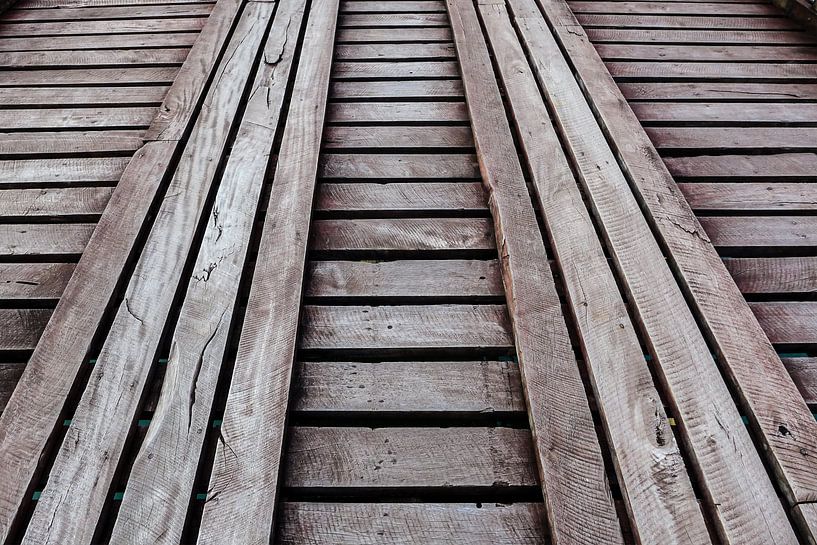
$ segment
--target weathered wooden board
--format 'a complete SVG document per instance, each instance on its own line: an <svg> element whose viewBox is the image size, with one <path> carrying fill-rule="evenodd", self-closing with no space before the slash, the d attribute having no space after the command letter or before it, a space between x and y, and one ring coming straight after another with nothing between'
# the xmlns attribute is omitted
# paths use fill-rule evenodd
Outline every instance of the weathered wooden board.
<svg viewBox="0 0 817 545"><path fill-rule="evenodd" d="M319 172L324 179L442 179L479 179L479 172L475 156L470 154L389 154L367 155L332 153L321 156ZM4 181L2 171L0 171L0 182Z"/></svg>
<svg viewBox="0 0 817 545"><path fill-rule="evenodd" d="M708 153L729 151L733 154L740 153L750 149L761 149L773 152L788 151L809 151L817 149L817 128L809 127L647 127L646 131L656 148L662 151L666 150Z"/></svg>
<svg viewBox="0 0 817 545"><path fill-rule="evenodd" d="M130 158L126 157L111 157L109 158L71 158L16 160L8 160L0 161L0 185L23 184L39 184L81 182L115 182L120 179Z"/></svg>
<svg viewBox="0 0 817 545"><path fill-rule="evenodd" d="M334 123L441 123L464 122L468 121L467 110L465 104L460 102L381 102L341 102L328 105L327 122ZM2 117L0 117L0 128L2 128Z"/></svg>
<svg viewBox="0 0 817 545"><path fill-rule="evenodd" d="M341 13L375 13L379 12L390 13L445 13L445 3L440 0L398 0L383 2L367 0L349 0L343 2L340 9Z"/></svg>
<svg viewBox="0 0 817 545"><path fill-rule="evenodd" d="M778 16L781 12L772 5L758 2L752 3L731 3L727 4L712 2L685 2L681 1L665 2L621 1L576 1L568 2L572 10L577 13L648 15L656 14L667 15L694 15L707 16L711 15L726 16L757 15Z"/></svg>
<svg viewBox="0 0 817 545"><path fill-rule="evenodd" d="M52 153L59 154L113 154L134 153L143 143L142 130L109 130L105 131L75 131L41 132L27 133L23 132L7 133L0 135L0 155L29 156L35 156Z"/></svg>
<svg viewBox="0 0 817 545"><path fill-rule="evenodd" d="M0 24L0 38L22 37L67 36L71 35L104 34L114 35L132 33L173 32L200 31L207 21L207 17L197 17L195 18L177 18L149 20L124 20L92 21L46 22L7 24Z"/></svg>
<svg viewBox="0 0 817 545"><path fill-rule="evenodd" d="M513 348L513 343L505 305L443 305L421 306L320 306L308 305L303 308L300 348L308 350L365 350L451 348Z"/></svg>
<svg viewBox="0 0 817 545"><path fill-rule="evenodd" d="M815 38L808 33L797 31L767 31L711 29L707 26L699 29L663 29L623 28L616 26L612 28L587 28L587 35L593 43L613 42L618 43L663 43L667 44L690 43L702 43L714 45L723 44L756 44L760 45L815 44Z"/></svg>
<svg viewBox="0 0 817 545"><path fill-rule="evenodd" d="M24 370L25 365L22 363L0 363L0 414L4 410L10 396Z"/></svg>
<svg viewBox="0 0 817 545"><path fill-rule="evenodd" d="M798 101L812 101L817 99L817 84L789 82L785 83L750 83L736 82L724 83L713 81L691 83L677 82L620 82L619 87L624 96L629 100L672 100L697 101L710 100L743 101L773 101L777 100Z"/></svg>
<svg viewBox="0 0 817 545"><path fill-rule="evenodd" d="M392 251L416 252L428 251L471 250L491 250L496 249L492 223L489 219L479 218L408 218L404 219L366 219L316 220L313 224L310 250L315 251L350 252L361 251L385 252Z"/></svg>
<svg viewBox="0 0 817 545"><path fill-rule="evenodd" d="M817 257L790 257L786 258L730 258L724 259L724 263L742 292L746 294L763 293L808 293L817 291Z"/></svg>
<svg viewBox="0 0 817 545"><path fill-rule="evenodd" d="M178 65L184 62L188 52L185 48L173 48L171 49L131 49L113 50L41 51L0 52L0 68L6 69L23 68L105 68L127 66L133 66Z"/></svg>
<svg viewBox="0 0 817 545"><path fill-rule="evenodd" d="M138 127L146 128L150 123L155 113L156 107L122 108L109 108L33 109L0 110L0 131L43 129L49 130L60 129L131 128Z"/></svg>
<svg viewBox="0 0 817 545"><path fill-rule="evenodd" d="M345 61L334 63L332 77L336 80L342 80L372 78L408 79L433 77L438 78L453 78L459 75L456 62L450 61L412 61L390 62L386 61L378 62Z"/></svg>
<svg viewBox="0 0 817 545"><path fill-rule="evenodd" d="M651 79L656 80L704 80L711 79L720 82L728 81L749 82L767 80L800 82L811 83L817 76L817 65L813 64L742 63L719 63L655 62L607 62L606 65L611 74L618 80L623 81L635 79L642 81Z"/></svg>
<svg viewBox="0 0 817 545"><path fill-rule="evenodd" d="M642 122L654 124L687 123L735 124L737 123L766 124L817 123L817 104L805 103L794 104L784 103L775 104L763 103L723 103L719 102L699 103L637 102L631 105L634 112Z"/></svg>
<svg viewBox="0 0 817 545"><path fill-rule="evenodd" d="M463 96L461 81L456 80L403 80L399 81L337 81L330 84L331 96L336 99L390 98L397 99L419 98L430 100L445 98L459 98Z"/></svg>
<svg viewBox="0 0 817 545"><path fill-rule="evenodd" d="M188 17L203 17L209 15L213 4L205 3L187 3L183 4L113 6L95 7L67 7L32 9L12 9L3 13L3 23L62 21L70 21L77 20L81 21L131 19L158 19Z"/></svg>
<svg viewBox="0 0 817 545"><path fill-rule="evenodd" d="M284 486L291 488L343 488L444 487L448 489L459 487L506 487L537 486L535 469L530 454L532 449L530 431L525 429L464 427L440 428L371 428L292 427L289 434L284 471ZM325 463L328 456L332 456L333 464Z"/></svg>
<svg viewBox="0 0 817 545"><path fill-rule="evenodd" d="M360 261L310 261L304 295L311 298L341 298L345 299L384 298L455 298L500 297L504 294L499 266L496 260L399 260L378 262Z"/></svg>
<svg viewBox="0 0 817 545"><path fill-rule="evenodd" d="M0 224L0 255L6 258L13 257L41 257L49 256L58 259L62 256L78 255L82 253L96 225L87 223L47 224L21 224Z"/></svg>
<svg viewBox="0 0 817 545"><path fill-rule="evenodd" d="M444 504L416 503L405 504L393 503L359 504L349 503L287 503L282 505L277 542L283 545L369 545L381 542L385 539L407 545L423 545L429 543L452 545L466 542L475 545L538 545L542 543L545 515L543 505L533 503L516 503L509 505L487 503L478 505L449 503Z"/></svg>
<svg viewBox="0 0 817 545"><path fill-rule="evenodd" d="M51 301L59 299L75 267L73 263L1 263L0 268L0 300L10 300Z"/></svg>
<svg viewBox="0 0 817 545"><path fill-rule="evenodd" d="M794 30L799 29L799 25L795 22L783 17L710 16L680 15L641 15L635 19L629 15L587 14L577 13L576 18L581 25L587 28L602 27L608 27L617 29L636 28L640 30L647 29L699 29L710 31L714 29L735 30Z"/></svg>
<svg viewBox="0 0 817 545"><path fill-rule="evenodd" d="M337 44L349 43L372 42L403 43L414 42L448 42L452 40L450 28L408 28L356 28L338 29L337 38Z"/></svg>
<svg viewBox="0 0 817 545"><path fill-rule="evenodd" d="M720 248L748 248L767 247L773 249L792 247L812 247L817 246L817 216L706 216L699 218L701 224L714 245Z"/></svg>
<svg viewBox="0 0 817 545"><path fill-rule="evenodd" d="M749 155L703 155L691 157L667 157L663 159L670 172L677 178L683 178L715 181L719 179L734 179L740 181L750 181L754 178L783 181L790 177L810 181L817 180L817 153L781 153L779 154Z"/></svg>
<svg viewBox="0 0 817 545"><path fill-rule="evenodd" d="M322 212L339 212L347 214L397 213L427 215L465 211L472 212L487 212L486 196L480 183L398 183L382 184L358 182L356 183L322 183L319 189L314 210ZM0 203L0 215L2 215L2 203Z"/></svg>
<svg viewBox="0 0 817 545"><path fill-rule="evenodd" d="M750 183L702 183L678 184L693 210L718 211L736 210L754 212L765 212L803 210L817 210L817 184L811 183Z"/></svg>
<svg viewBox="0 0 817 545"><path fill-rule="evenodd" d="M448 22L447 15L443 13L419 14L412 13L402 14L385 14L377 13L375 14L358 14L340 15L338 24L339 28L373 28L396 27L448 27Z"/></svg>
<svg viewBox="0 0 817 545"><path fill-rule="evenodd" d="M51 36L43 38L32 37L0 38L0 51L45 51L99 49L110 46L111 37L104 34L95 35L65 36ZM192 46L199 34L197 30L185 32L161 33L144 33L122 34L115 36L117 47L128 48L159 47L187 47ZM162 2L166 0L156 0Z"/></svg>
<svg viewBox="0 0 817 545"><path fill-rule="evenodd" d="M723 45L718 46L706 45L658 45L612 44L600 43L597 47L600 56L606 61L649 61L698 62L702 61L717 62L805 62L817 62L817 48L810 46L795 46ZM756 4L752 6L762 6L762 4Z"/></svg>
<svg viewBox="0 0 817 545"><path fill-rule="evenodd" d="M783 362L787 370L791 375L805 401L811 406L817 405L817 358L811 357L798 357L794 358L783 358Z"/></svg>
<svg viewBox="0 0 817 545"><path fill-rule="evenodd" d="M144 105L159 106L168 90L168 86L164 85L147 86L97 87L52 87L42 88L20 87L0 87L0 106L21 108L26 106L57 107L114 105L119 106L137 106Z"/></svg>
<svg viewBox="0 0 817 545"><path fill-rule="evenodd" d="M33 349L37 342L51 314L51 310L45 309L0 309L0 350L25 351Z"/></svg>
<svg viewBox="0 0 817 545"><path fill-rule="evenodd" d="M335 50L335 60L341 60L370 61L374 60L383 61L415 60L419 59L432 60L450 60L455 58L455 52L453 44L441 43L420 43L418 44L350 44L337 46Z"/></svg>
<svg viewBox="0 0 817 545"><path fill-rule="evenodd" d="M80 187L78 188L57 188L9 190L0 191L0 217L7 221L11 218L15 221L24 221L23 218L47 217L59 217L64 220L74 216L85 217L101 214L113 192L113 188L105 187Z"/></svg>
<svg viewBox="0 0 817 545"><path fill-rule="evenodd" d="M412 416L435 413L478 416L496 413L524 413L526 409L518 367L515 363L492 361L457 361L449 362L303 362L297 365L291 410L307 414L330 413L411 413Z"/></svg>
<svg viewBox="0 0 817 545"><path fill-rule="evenodd" d="M817 344L817 303L810 301L794 301L790 302L758 302L748 303L772 343L781 344Z"/></svg>
<svg viewBox="0 0 817 545"><path fill-rule="evenodd" d="M470 127L448 126L402 126L398 127L382 126L368 126L364 127L348 126L329 126L324 130L323 145L327 149L362 148L407 148L411 149L424 148L472 148L474 144Z"/></svg>
<svg viewBox="0 0 817 545"><path fill-rule="evenodd" d="M56 81L59 87L85 85L132 85L157 84L168 85L174 81L179 69L174 66L169 67L157 67L99 68L94 69L82 68L71 68L56 70L41 69L25 70L7 70L2 72L3 78L0 82L0 86L5 87L34 86L54 86ZM60 89L51 91L59 93Z"/></svg>

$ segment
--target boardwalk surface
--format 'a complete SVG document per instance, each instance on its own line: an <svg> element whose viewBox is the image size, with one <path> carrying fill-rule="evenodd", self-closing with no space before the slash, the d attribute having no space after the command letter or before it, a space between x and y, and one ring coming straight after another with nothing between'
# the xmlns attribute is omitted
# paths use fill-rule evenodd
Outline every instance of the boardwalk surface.
<svg viewBox="0 0 817 545"><path fill-rule="evenodd" d="M0 340L0 543L262 543L336 545L369 543L794 545L817 540L817 309L816 134L817 38L773 5L751 0L709 2L602 0L20 0L0 17Z"/></svg>

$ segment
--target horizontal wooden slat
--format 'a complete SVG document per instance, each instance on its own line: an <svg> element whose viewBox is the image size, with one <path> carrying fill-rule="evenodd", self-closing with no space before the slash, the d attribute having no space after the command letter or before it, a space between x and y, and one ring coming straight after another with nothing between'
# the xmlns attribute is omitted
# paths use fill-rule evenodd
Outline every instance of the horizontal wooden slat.
<svg viewBox="0 0 817 545"><path fill-rule="evenodd" d="M545 514L543 504L517 503L510 505L486 503L481 505L467 504L406 504L384 503L368 504L315 502L311 503L285 503L281 507L281 518L278 542L283 545L357 545L378 543L385 540L406 545L424 545L430 543L445 545L468 543L472 545L532 545L543 543Z"/></svg>
<svg viewBox="0 0 817 545"><path fill-rule="evenodd" d="M495 248L493 226L490 220L482 218L430 218L428 219L365 219L317 220L313 222L311 245L312 251L434 251L457 250L491 250Z"/></svg>
<svg viewBox="0 0 817 545"><path fill-rule="evenodd" d="M444 2L437 0L396 0L383 2L367 0L350 0L342 3L340 9L341 13L368 13L372 12L397 13L401 12L408 13L443 13L446 11Z"/></svg>
<svg viewBox="0 0 817 545"><path fill-rule="evenodd" d="M605 63L611 74L618 79L666 79L670 78L681 79L702 79L747 81L770 79L793 81L803 81L810 82L817 78L817 65L811 64L746 63L699 63L677 62L621 62L615 61Z"/></svg>
<svg viewBox="0 0 817 545"><path fill-rule="evenodd" d="M400 102L366 103L350 102L348 103L334 103L329 105L327 115L327 121L331 123L348 123L367 122L396 123L415 122L419 123L438 122L464 122L468 120L467 110L464 103L460 102Z"/></svg>
<svg viewBox="0 0 817 545"><path fill-rule="evenodd" d="M817 209L817 184L810 183L685 183L679 186L693 209L710 211L723 210L768 211L813 210Z"/></svg>
<svg viewBox="0 0 817 545"><path fill-rule="evenodd" d="M449 28L406 28L394 29L372 28L363 29L355 28L338 28L336 35L336 43L384 42L389 43L424 42L449 42L453 39Z"/></svg>
<svg viewBox="0 0 817 545"><path fill-rule="evenodd" d="M487 211L486 198L483 188L479 183L406 183L372 184L359 182L346 184L324 183L320 186L315 207L315 211L357 213L384 212L401 212L427 215L433 212L470 211Z"/></svg>
<svg viewBox="0 0 817 545"><path fill-rule="evenodd" d="M76 105L98 105L107 104L120 106L127 105L149 105L158 106L162 101L168 88L166 85L149 86L101 87L53 87L41 88L19 87L0 87L0 106L12 107L37 106L58 107Z"/></svg>
<svg viewBox="0 0 817 545"><path fill-rule="evenodd" d="M0 256L11 257L28 256L73 255L82 253L94 229L95 224L80 223L78 224L0 224Z"/></svg>
<svg viewBox="0 0 817 545"><path fill-rule="evenodd" d="M322 306L306 305L303 309L300 348L310 350L350 350L354 351L396 349L416 349L511 348L513 344L506 307L502 305L444 305L422 306Z"/></svg>
<svg viewBox="0 0 817 545"><path fill-rule="evenodd" d="M306 297L375 298L380 297L391 298L425 297L438 298L465 297L501 297L504 293L497 260L399 260L378 262L358 261L314 261L310 263L305 290Z"/></svg>
<svg viewBox="0 0 817 545"><path fill-rule="evenodd" d="M362 27L366 28L389 27L448 27L448 18L446 14L442 13L440 14L370 14L362 15L358 14L344 15L340 15L338 24L339 28L349 28Z"/></svg>
<svg viewBox="0 0 817 545"><path fill-rule="evenodd" d="M783 181L787 178L810 179L817 179L817 155L810 153L782 153L773 155L727 155L684 157L667 157L663 159L671 173L677 178L722 179L732 179L749 181L753 178L760 178Z"/></svg>
<svg viewBox="0 0 817 545"><path fill-rule="evenodd" d="M20 351L33 349L37 342L51 314L51 309L0 309L0 350Z"/></svg>
<svg viewBox="0 0 817 545"><path fill-rule="evenodd" d="M147 20L115 20L56 22L47 22L8 24L0 24L0 38L13 37L62 36L92 34L106 34L168 32L199 31L207 20L204 16L194 18L187 18Z"/></svg>
<svg viewBox="0 0 817 545"><path fill-rule="evenodd" d="M17 160L8 160L0 161L0 184L21 183L78 182L117 182L130 158L126 157L113 157L111 158L78 158Z"/></svg>
<svg viewBox="0 0 817 545"><path fill-rule="evenodd" d="M133 152L141 146L143 142L141 130L109 130L107 131L70 131L25 133L21 132L9 133L0 135L0 155L29 155L34 156L52 153L57 154L80 153L112 153Z"/></svg>
<svg viewBox="0 0 817 545"><path fill-rule="evenodd" d="M817 100L817 84L803 83L763 83L721 82L707 81L705 82L620 82L619 85L624 96L630 100L724 100L747 101L774 100Z"/></svg>
<svg viewBox="0 0 817 545"><path fill-rule="evenodd" d="M715 246L723 248L760 247L780 248L785 247L806 247L817 246L817 216L714 216L699 218L703 227Z"/></svg>
<svg viewBox="0 0 817 545"><path fill-rule="evenodd" d="M142 6L138 5L122 6L88 7L75 8L71 7L47 8L33 10L29 9L11 9L3 14L3 22L7 23L23 21L27 22L68 21L73 20L88 21L102 19L136 19L186 17L197 17L208 16L212 8L212 4L196 4L192 4Z"/></svg>
<svg viewBox="0 0 817 545"><path fill-rule="evenodd" d="M352 126L331 126L325 128L323 140L324 147L330 149L363 148L471 148L474 144L470 128L458 126L433 126L429 127L405 126L395 127L379 126L356 127Z"/></svg>
<svg viewBox="0 0 817 545"><path fill-rule="evenodd" d="M332 77L337 80L363 78L392 78L407 79L423 77L459 77L459 72L456 62L450 61L414 61L392 62L374 62L345 61L334 63Z"/></svg>
<svg viewBox="0 0 817 545"><path fill-rule="evenodd" d="M786 258L728 258L724 260L725 264L741 291L746 294L765 293L784 293L817 292L817 257L788 257Z"/></svg>
<svg viewBox="0 0 817 545"><path fill-rule="evenodd" d="M140 107L138 108L107 108L41 109L0 110L0 130L56 129L65 128L78 129L148 127L155 115L156 107Z"/></svg>
<svg viewBox="0 0 817 545"><path fill-rule="evenodd" d="M807 33L798 31L769 31L759 32L748 30L735 30L711 29L707 26L702 29L687 30L669 29L624 28L619 27L611 28L587 28L586 32L591 41L595 43L608 42L633 43L664 43L669 44L692 43L721 44L764 44L768 45L783 44L814 44L816 39ZM706 20L701 22L706 25Z"/></svg>
<svg viewBox="0 0 817 545"><path fill-rule="evenodd" d="M23 189L19 190L9 189L0 191L0 217L16 217L23 218L60 216L65 217L95 215L101 214L113 192L113 188L105 187L81 187L72 188Z"/></svg>
<svg viewBox="0 0 817 545"><path fill-rule="evenodd" d="M30 9L78 7L116 6L150 5L155 4L172 4L195 3L203 2L208 3L215 3L214 0L21 0L14 7L21 9Z"/></svg>
<svg viewBox="0 0 817 545"><path fill-rule="evenodd" d="M536 479L533 465L530 431L510 428L330 428L292 427L289 433L284 482L286 487L330 488L459 487L487 487L536 486ZM326 463L330 456L333 463Z"/></svg>
<svg viewBox="0 0 817 545"><path fill-rule="evenodd" d="M655 15L642 15L638 17L632 17L628 15L615 15L583 14L576 14L577 19L585 28L602 27L647 29L645 28L666 29L728 29L743 30L747 29L758 30L791 30L800 28L795 22L782 17L761 17L697 16L675 15L671 16Z"/></svg>
<svg viewBox="0 0 817 545"><path fill-rule="evenodd" d="M649 127L645 129L656 148L663 150L698 150L705 152L733 150L738 154L747 149L769 149L779 151L817 150L817 128L811 127Z"/></svg>
<svg viewBox="0 0 817 545"><path fill-rule="evenodd" d="M525 406L518 366L514 363L493 361L474 361L436 362L305 362L298 364L292 410L306 413L325 412L337 413L341 412L460 413L485 414L496 412L524 412Z"/></svg>
<svg viewBox="0 0 817 545"><path fill-rule="evenodd" d="M799 357L795 358L783 358L783 362L806 402L811 405L817 405L817 358L809 357Z"/></svg>
<svg viewBox="0 0 817 545"><path fill-rule="evenodd" d="M640 15L651 14L674 15L698 15L702 16L711 15L727 16L750 15L766 15L777 16L780 12L771 5L762 3L730 3L725 5L717 2L669 2L619 1L597 1L591 0L569 2L570 7L576 13L623 14Z"/></svg>
<svg viewBox="0 0 817 545"><path fill-rule="evenodd" d="M8 69L19 68L52 68L117 66L128 65L170 65L181 64L185 60L188 50L183 48L174 48L170 49L126 49L63 51L25 52L0 52L0 68Z"/></svg>
<svg viewBox="0 0 817 545"><path fill-rule="evenodd" d="M423 43L419 44L350 44L337 46L335 50L335 60L395 60L425 58L434 59L455 59L456 55L453 44Z"/></svg>
<svg viewBox="0 0 817 545"><path fill-rule="evenodd" d="M127 68L70 69L50 70L10 70L1 72L0 87L35 86L100 85L160 84L167 85L173 82L178 72L178 67L131 67Z"/></svg>
<svg viewBox="0 0 817 545"><path fill-rule="evenodd" d="M105 35L82 35L80 36L52 36L44 38L29 37L21 38L0 38L0 51L34 51L95 49L109 47L112 39ZM115 38L118 47L125 48L155 47L187 47L192 46L198 36L198 30L189 32L167 33L139 33L119 35Z"/></svg>
<svg viewBox="0 0 817 545"><path fill-rule="evenodd" d="M0 299L5 300L19 299L36 301L45 300L54 300L60 297L74 269L75 265L71 263L0 263Z"/></svg>
<svg viewBox="0 0 817 545"><path fill-rule="evenodd" d="M354 178L367 179L430 179L455 178L478 179L479 173L475 156L470 154L448 154L442 155L422 154L400 155L393 154L361 155L333 153L322 155L321 162L320 175L325 178L338 179L350 179Z"/></svg>
<svg viewBox="0 0 817 545"><path fill-rule="evenodd" d="M817 122L817 104L805 103L795 104L783 103L779 104L759 103L691 103L639 102L631 105L633 110L642 122L658 123L733 123L737 122L748 123L796 123Z"/></svg>
<svg viewBox="0 0 817 545"><path fill-rule="evenodd" d="M462 83L457 80L403 80L399 81L335 81L330 84L331 97L336 99L353 98L392 98L396 99L413 98L426 98L430 100L442 98L458 98L463 96Z"/></svg>
<svg viewBox="0 0 817 545"><path fill-rule="evenodd" d="M749 305L772 343L781 344L810 344L817 343L817 302L756 302Z"/></svg>
<svg viewBox="0 0 817 545"><path fill-rule="evenodd" d="M0 363L0 414L4 410L10 396L16 386L25 367L24 363Z"/></svg>
<svg viewBox="0 0 817 545"><path fill-rule="evenodd" d="M743 61L752 62L759 62L804 61L813 62L817 61L817 48L810 46L770 46L724 45L717 46L707 45L659 45L609 44L601 43L596 46L600 56L607 61L619 60L642 61L670 61L689 62L696 61L739 62Z"/></svg>

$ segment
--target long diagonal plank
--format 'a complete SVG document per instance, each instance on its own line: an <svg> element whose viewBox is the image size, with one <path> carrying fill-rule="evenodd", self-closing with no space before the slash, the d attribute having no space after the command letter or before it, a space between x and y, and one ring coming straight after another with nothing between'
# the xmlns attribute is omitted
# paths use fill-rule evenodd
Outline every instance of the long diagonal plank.
<svg viewBox="0 0 817 545"><path fill-rule="evenodd" d="M707 507L711 511L718 533L725 543L744 544L795 544L797 540L771 481L700 329L669 266L610 147L542 14L532 0L511 0L511 6L522 41L531 59L531 66L551 107L554 118L607 244L610 253L654 361L652 366L678 419L691 464L699 480Z"/></svg>
<svg viewBox="0 0 817 545"><path fill-rule="evenodd" d="M541 0L540 4L562 46L571 57L578 78L586 89L600 122L611 138L615 151L632 182L631 186L654 231L668 251L668 258L704 327L709 339L716 351L723 375L728 379L766 459L790 505L817 501L817 424L793 382L680 191L655 150L583 31L562 0Z"/></svg>
<svg viewBox="0 0 817 545"><path fill-rule="evenodd" d="M479 7L516 125L519 139L530 167L533 185L560 269L594 390L608 438L633 531L639 543L709 543L709 536L683 460L643 354L636 331L609 265L594 225L555 130L548 122L548 112L504 5L481 3Z"/></svg>
<svg viewBox="0 0 817 545"><path fill-rule="evenodd" d="M146 437L135 460L111 539L111 543L176 543L180 541L221 366L227 348L230 319L234 312L241 276L284 97L303 16L303 0L281 0L264 48L264 59L278 59L277 63L261 62L211 213L174 333L161 394Z"/></svg>
<svg viewBox="0 0 817 545"><path fill-rule="evenodd" d="M536 460L554 544L584 544L588 535L596 543L612 544L624 542L617 514L610 493L601 451L578 366L574 356L534 211L517 156L476 14L470 0L447 0L482 174L494 220L503 278L533 435Z"/></svg>
<svg viewBox="0 0 817 545"><path fill-rule="evenodd" d="M338 0L317 0L312 2L285 130L283 135L245 316L199 534L200 544L247 543L270 543L273 531L289 394L295 352L308 237L318 169L318 160L327 100L334 38L338 15Z"/></svg>

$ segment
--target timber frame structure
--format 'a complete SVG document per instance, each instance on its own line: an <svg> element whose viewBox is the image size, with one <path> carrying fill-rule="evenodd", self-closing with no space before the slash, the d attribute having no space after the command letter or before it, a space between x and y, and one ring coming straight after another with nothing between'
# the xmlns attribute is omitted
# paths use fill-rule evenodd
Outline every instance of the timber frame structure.
<svg viewBox="0 0 817 545"><path fill-rule="evenodd" d="M817 42L812 5L796 0L525 0L17 0L0 17L0 545L89 544L554 544L817 545L817 145Z"/></svg>

